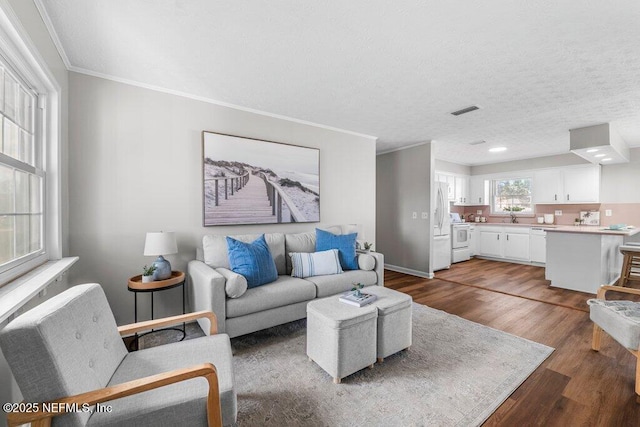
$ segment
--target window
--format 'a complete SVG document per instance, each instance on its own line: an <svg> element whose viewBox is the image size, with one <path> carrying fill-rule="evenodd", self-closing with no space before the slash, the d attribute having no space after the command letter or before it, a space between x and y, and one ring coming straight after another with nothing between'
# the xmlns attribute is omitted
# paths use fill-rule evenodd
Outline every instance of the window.
<svg viewBox="0 0 640 427"><path fill-rule="evenodd" d="M531 189L532 187L532 178L516 178L496 179L491 181L491 210L492 214L533 214L532 195Z"/></svg>
<svg viewBox="0 0 640 427"><path fill-rule="evenodd" d="M0 238L0 274L44 252L43 197L45 173L42 166L43 146L41 139L42 132L36 132L36 124L41 121L36 115L36 105L38 105L38 94L33 90L13 71L8 63L0 57Z"/></svg>

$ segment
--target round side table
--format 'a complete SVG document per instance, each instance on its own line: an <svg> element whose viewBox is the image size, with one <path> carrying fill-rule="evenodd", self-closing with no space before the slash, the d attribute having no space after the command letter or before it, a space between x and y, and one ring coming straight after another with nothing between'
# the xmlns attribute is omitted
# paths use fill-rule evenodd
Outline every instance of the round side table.
<svg viewBox="0 0 640 427"><path fill-rule="evenodd" d="M185 273L180 271L172 271L170 278L164 280L142 283L142 275L135 276L129 279L128 284L128 290L134 293L134 322L138 323L138 316L137 299L138 293L151 293L151 320L154 320L154 300L153 296L155 292L162 291L182 286L182 314L185 314ZM156 332L167 330L175 330L183 333L180 341L185 340L186 334L185 323L182 323L182 329L176 328L165 328L152 330L141 334L136 333L134 339L129 345L130 351L133 344L135 343L135 350L138 350L138 342L140 337Z"/></svg>

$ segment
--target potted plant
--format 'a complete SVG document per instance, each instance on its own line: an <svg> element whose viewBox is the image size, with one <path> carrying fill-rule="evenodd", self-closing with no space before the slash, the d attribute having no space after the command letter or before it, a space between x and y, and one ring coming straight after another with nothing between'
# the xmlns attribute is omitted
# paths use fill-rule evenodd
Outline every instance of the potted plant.
<svg viewBox="0 0 640 427"><path fill-rule="evenodd" d="M363 249L365 253L369 253L373 246L373 243L367 242L365 241L363 244Z"/></svg>
<svg viewBox="0 0 640 427"><path fill-rule="evenodd" d="M363 294L361 294L361 290L364 286L363 284L359 283L353 283L354 287L350 290L352 291L354 296L359 297Z"/></svg>
<svg viewBox="0 0 640 427"><path fill-rule="evenodd" d="M574 225L577 226L581 225L582 220L579 218L575 218L574 221Z"/></svg>
<svg viewBox="0 0 640 427"><path fill-rule="evenodd" d="M153 273L154 273L156 269L156 265L147 266L146 264L143 268L142 279L142 283L148 283L154 281L153 277Z"/></svg>

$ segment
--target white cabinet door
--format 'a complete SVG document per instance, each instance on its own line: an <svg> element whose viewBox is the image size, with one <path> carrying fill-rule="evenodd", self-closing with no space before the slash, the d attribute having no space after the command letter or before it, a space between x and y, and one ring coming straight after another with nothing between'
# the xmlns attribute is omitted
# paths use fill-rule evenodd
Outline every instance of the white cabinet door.
<svg viewBox="0 0 640 427"><path fill-rule="evenodd" d="M469 199L468 204L487 205L488 203L488 180L485 180L484 177L478 176L470 176L470 184Z"/></svg>
<svg viewBox="0 0 640 427"><path fill-rule="evenodd" d="M469 239L469 244L470 256L474 256L478 253L477 251L479 232L477 228L472 226L471 228L470 226Z"/></svg>
<svg viewBox="0 0 640 427"><path fill-rule="evenodd" d="M442 175L445 179L446 177L446 181L448 184L448 196L447 196L449 201L455 201L456 194L455 191L455 176L451 175Z"/></svg>
<svg viewBox="0 0 640 427"><path fill-rule="evenodd" d="M599 202L600 174L600 167L597 165L591 165L584 167L568 168L563 171L563 178L564 189L563 202L567 203L586 202Z"/></svg>
<svg viewBox="0 0 640 427"><path fill-rule="evenodd" d="M491 231L480 231L480 254L484 256L496 257L503 258L503 242L504 238L501 236L503 233Z"/></svg>
<svg viewBox="0 0 640 427"><path fill-rule="evenodd" d="M469 199L469 177L465 176L455 176L455 204L467 204Z"/></svg>
<svg viewBox="0 0 640 427"><path fill-rule="evenodd" d="M525 261L529 261L530 257L530 249L529 234L515 233L505 233L504 248L504 257L510 259Z"/></svg>
<svg viewBox="0 0 640 427"><path fill-rule="evenodd" d="M546 235L538 235L532 234L530 237L530 257L532 262L545 263L546 261Z"/></svg>
<svg viewBox="0 0 640 427"><path fill-rule="evenodd" d="M564 196L562 186L562 171L559 169L553 169L551 170L542 170L534 172L533 183L533 197L534 203L561 203Z"/></svg>

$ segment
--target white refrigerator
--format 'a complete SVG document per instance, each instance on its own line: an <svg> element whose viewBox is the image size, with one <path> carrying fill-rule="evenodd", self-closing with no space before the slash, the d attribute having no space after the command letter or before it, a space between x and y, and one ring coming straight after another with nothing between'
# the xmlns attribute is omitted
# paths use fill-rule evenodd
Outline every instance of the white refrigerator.
<svg viewBox="0 0 640 427"><path fill-rule="evenodd" d="M451 233L449 209L448 194L448 184L443 182L436 182L434 187L435 199L435 207L433 219L434 221L434 235L433 254L432 258L433 266L432 270L435 271L449 268L451 264Z"/></svg>

